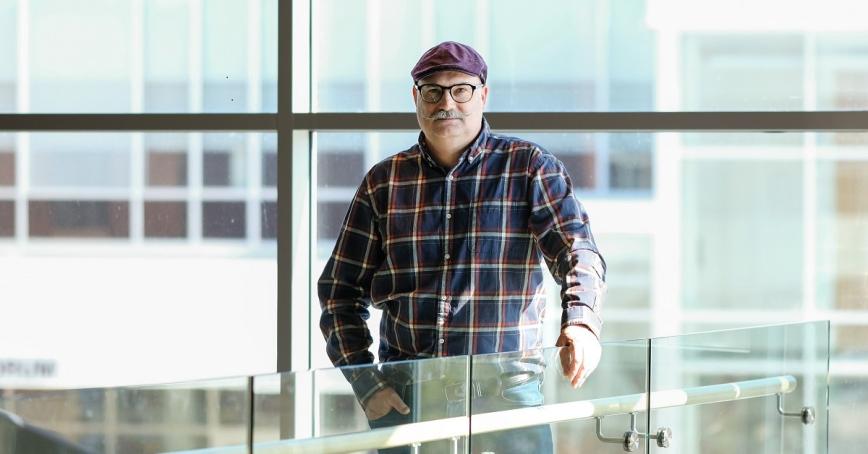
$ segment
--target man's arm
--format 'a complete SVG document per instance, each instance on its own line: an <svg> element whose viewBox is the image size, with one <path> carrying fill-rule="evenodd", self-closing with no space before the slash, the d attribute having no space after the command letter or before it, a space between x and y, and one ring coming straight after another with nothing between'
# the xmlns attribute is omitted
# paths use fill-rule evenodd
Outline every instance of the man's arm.
<svg viewBox="0 0 868 454"><path fill-rule="evenodd" d="M556 281L560 284L562 305L561 334L556 345L564 347L561 356L564 372L574 387L579 386L598 364L600 351L599 340L602 326L601 307L606 289L605 280L605 264L597 248L590 230L588 215L574 195L569 177L562 163L553 156L540 150L532 157L530 192L531 212L530 227L548 267Z"/></svg>
<svg viewBox="0 0 868 454"><path fill-rule="evenodd" d="M369 316L368 308L370 304L370 281L383 260L380 235L377 225L377 219L370 195L366 178L360 186L351 203L332 254L318 282L318 294L322 311L320 321L320 328L326 341L327 354L336 367L371 364L375 361L369 350L372 340L366 321ZM375 392L385 387L385 383L373 367L349 368L346 373L359 399L363 403Z"/></svg>

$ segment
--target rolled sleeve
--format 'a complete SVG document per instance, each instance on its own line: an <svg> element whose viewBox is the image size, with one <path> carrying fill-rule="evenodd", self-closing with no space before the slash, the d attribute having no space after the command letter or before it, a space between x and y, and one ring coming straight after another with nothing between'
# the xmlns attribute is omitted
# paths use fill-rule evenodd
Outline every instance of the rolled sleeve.
<svg viewBox="0 0 868 454"><path fill-rule="evenodd" d="M534 156L531 178L531 198L532 208L530 226L545 261L557 283L561 286L562 316L562 328L571 325L586 325L599 339L602 329L602 305L606 291L605 275L606 269L605 263L596 245L590 229L590 220L584 208L574 195L569 177L562 163L549 153L540 150Z"/></svg>

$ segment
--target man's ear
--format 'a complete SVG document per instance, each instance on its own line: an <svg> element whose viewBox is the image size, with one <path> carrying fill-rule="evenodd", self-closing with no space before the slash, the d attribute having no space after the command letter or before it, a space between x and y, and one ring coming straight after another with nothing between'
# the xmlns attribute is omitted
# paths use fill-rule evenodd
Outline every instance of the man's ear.
<svg viewBox="0 0 868 454"><path fill-rule="evenodd" d="M417 89L415 85L413 85L411 89L411 95L413 102L414 107L416 105L417 93Z"/></svg>
<svg viewBox="0 0 868 454"><path fill-rule="evenodd" d="M488 85L484 85L481 89L481 99L483 104L483 108L486 105L489 91L489 89Z"/></svg>

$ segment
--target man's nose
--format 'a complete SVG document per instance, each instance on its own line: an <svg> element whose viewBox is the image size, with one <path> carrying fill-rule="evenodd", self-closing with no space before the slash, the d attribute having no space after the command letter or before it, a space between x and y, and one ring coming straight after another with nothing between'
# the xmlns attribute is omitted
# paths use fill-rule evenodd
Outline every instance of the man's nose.
<svg viewBox="0 0 868 454"><path fill-rule="evenodd" d="M437 104L438 108L445 110L451 110L451 108L455 107L456 102L454 100L449 90L445 90L441 98Z"/></svg>

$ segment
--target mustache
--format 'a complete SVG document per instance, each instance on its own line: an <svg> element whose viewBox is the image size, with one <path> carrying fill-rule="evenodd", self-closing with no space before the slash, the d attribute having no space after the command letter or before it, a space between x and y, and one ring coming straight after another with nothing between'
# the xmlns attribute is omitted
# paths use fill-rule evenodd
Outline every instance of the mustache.
<svg viewBox="0 0 868 454"><path fill-rule="evenodd" d="M441 110L429 115L424 116L422 117L428 120L434 120L457 119L461 119L466 118L471 114L466 114L458 111L452 110Z"/></svg>

